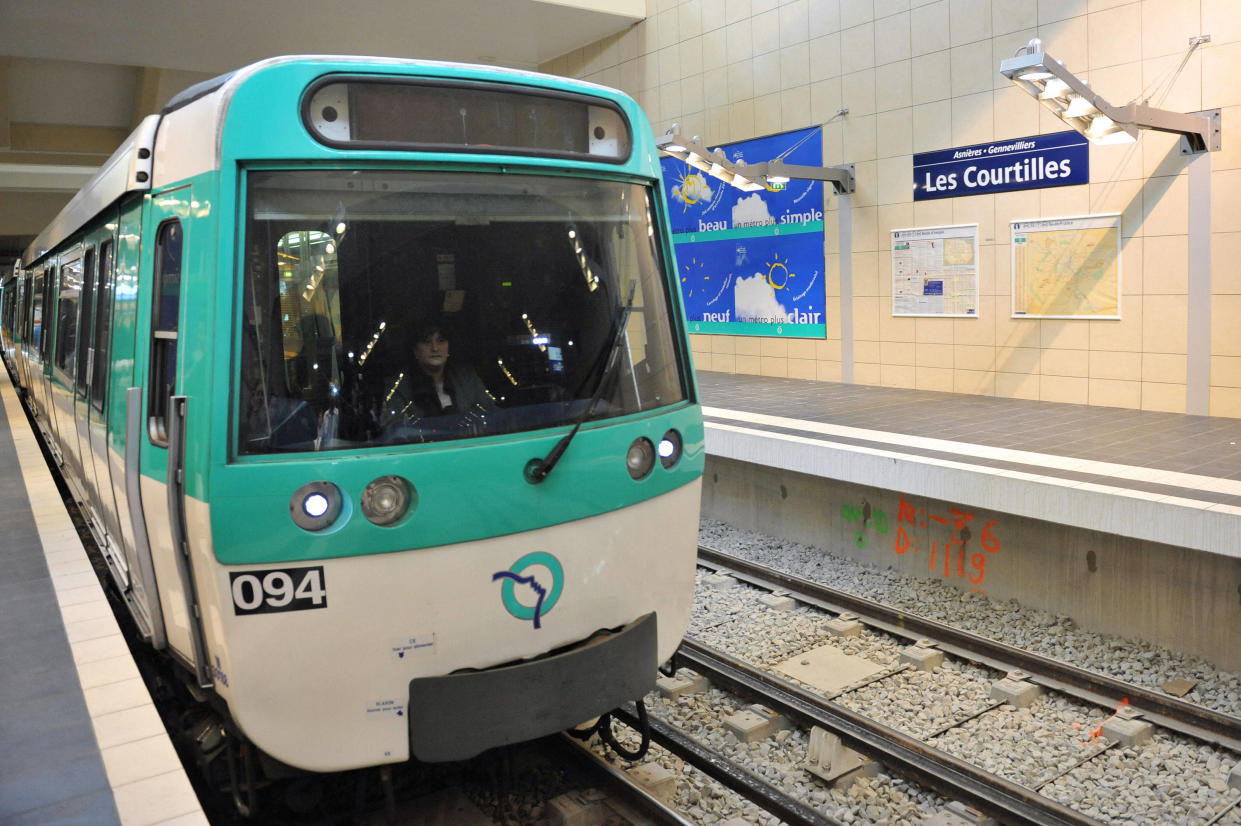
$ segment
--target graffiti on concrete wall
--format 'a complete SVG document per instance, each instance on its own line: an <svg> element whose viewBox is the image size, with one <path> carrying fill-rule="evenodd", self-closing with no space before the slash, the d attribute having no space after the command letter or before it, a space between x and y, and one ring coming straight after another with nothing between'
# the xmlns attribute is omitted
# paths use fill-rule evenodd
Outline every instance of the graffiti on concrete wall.
<svg viewBox="0 0 1241 826"><path fill-rule="evenodd" d="M859 523L859 528L855 531L854 542L860 548L865 548L867 544L866 532L869 528L881 535L887 535L889 526L886 514L883 510L874 508L867 500L863 498L861 505L846 504L842 506L842 516L846 522Z"/></svg>
<svg viewBox="0 0 1241 826"><path fill-rule="evenodd" d="M930 513L924 508L915 508L901 493L893 549L896 554L926 554L929 571L946 579L959 578L967 580L971 590L980 591L985 579L985 568L989 556L1000 551L1001 543L993 532L998 520L988 521L979 528L974 515L950 506L946 516Z"/></svg>

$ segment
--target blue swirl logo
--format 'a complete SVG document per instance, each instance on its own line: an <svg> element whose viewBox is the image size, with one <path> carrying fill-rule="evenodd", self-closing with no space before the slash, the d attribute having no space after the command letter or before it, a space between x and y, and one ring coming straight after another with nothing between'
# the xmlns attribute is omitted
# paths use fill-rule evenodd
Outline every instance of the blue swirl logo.
<svg viewBox="0 0 1241 826"><path fill-rule="evenodd" d="M517 619L532 620L534 628L541 628L541 618L553 609L563 590L564 578L562 566L555 556L545 552L533 552L520 558L507 570L493 573L493 581L502 580L501 593L503 603L507 611ZM522 572L535 565L544 567L550 572L552 580L549 587L538 581L534 574L526 576ZM516 585L527 585L535 595L534 606L525 605L516 598Z"/></svg>

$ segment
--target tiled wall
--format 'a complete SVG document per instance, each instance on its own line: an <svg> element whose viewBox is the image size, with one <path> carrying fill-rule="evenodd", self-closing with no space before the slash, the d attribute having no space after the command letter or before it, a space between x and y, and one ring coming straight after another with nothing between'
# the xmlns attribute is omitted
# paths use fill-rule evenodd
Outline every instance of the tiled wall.
<svg viewBox="0 0 1241 826"><path fill-rule="evenodd" d="M1148 131L1129 146L1091 147L1091 184L913 203L912 153L1064 130L1063 125L999 74L998 64L1033 37L1114 105L1149 95L1151 105L1185 112L1222 107L1224 149L1211 154L1211 415L1241 417L1241 0L648 0L648 18L626 32L551 61L541 69L623 89L639 100L659 134L672 124L712 145L823 124L825 164L855 162L858 188L853 200L854 380L861 383L1181 412L1186 411L1189 179L1174 136ZM1010 319L1010 219L1123 212L1122 321ZM891 314L890 229L976 222L980 225L980 319L893 318ZM841 380L839 247L834 213L827 216L828 339L819 341L696 335L693 344L698 369L828 380ZM1180 70L1191 36L1210 34Z"/></svg>

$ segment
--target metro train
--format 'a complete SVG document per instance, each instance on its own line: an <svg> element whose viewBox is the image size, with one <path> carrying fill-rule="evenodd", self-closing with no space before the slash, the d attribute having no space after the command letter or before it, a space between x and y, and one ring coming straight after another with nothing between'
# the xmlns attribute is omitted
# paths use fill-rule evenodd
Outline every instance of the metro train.
<svg viewBox="0 0 1241 826"><path fill-rule="evenodd" d="M4 357L96 538L110 576L144 641L167 660L203 705L218 708L235 740L297 770L327 772L407 761L450 761L572 727L644 695L684 634L692 604L704 436L651 125L631 98L605 87L533 73L450 63L359 57L299 56L268 59L187 89L145 120L25 252L0 288ZM417 354L431 342L442 351L439 374Z"/></svg>

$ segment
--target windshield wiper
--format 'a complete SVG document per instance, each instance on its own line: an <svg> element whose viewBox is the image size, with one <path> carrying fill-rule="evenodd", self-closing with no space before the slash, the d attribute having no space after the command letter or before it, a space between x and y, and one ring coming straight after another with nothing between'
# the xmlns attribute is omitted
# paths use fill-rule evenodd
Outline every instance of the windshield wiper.
<svg viewBox="0 0 1241 826"><path fill-rule="evenodd" d="M525 468L526 480L533 484L541 483L556 466L583 423L592 416L611 375L626 331L636 292L637 280L631 282L631 289L626 304L623 308L611 342L607 359L598 383L588 405L576 420L570 432L560 439L546 457L530 459Z"/></svg>

